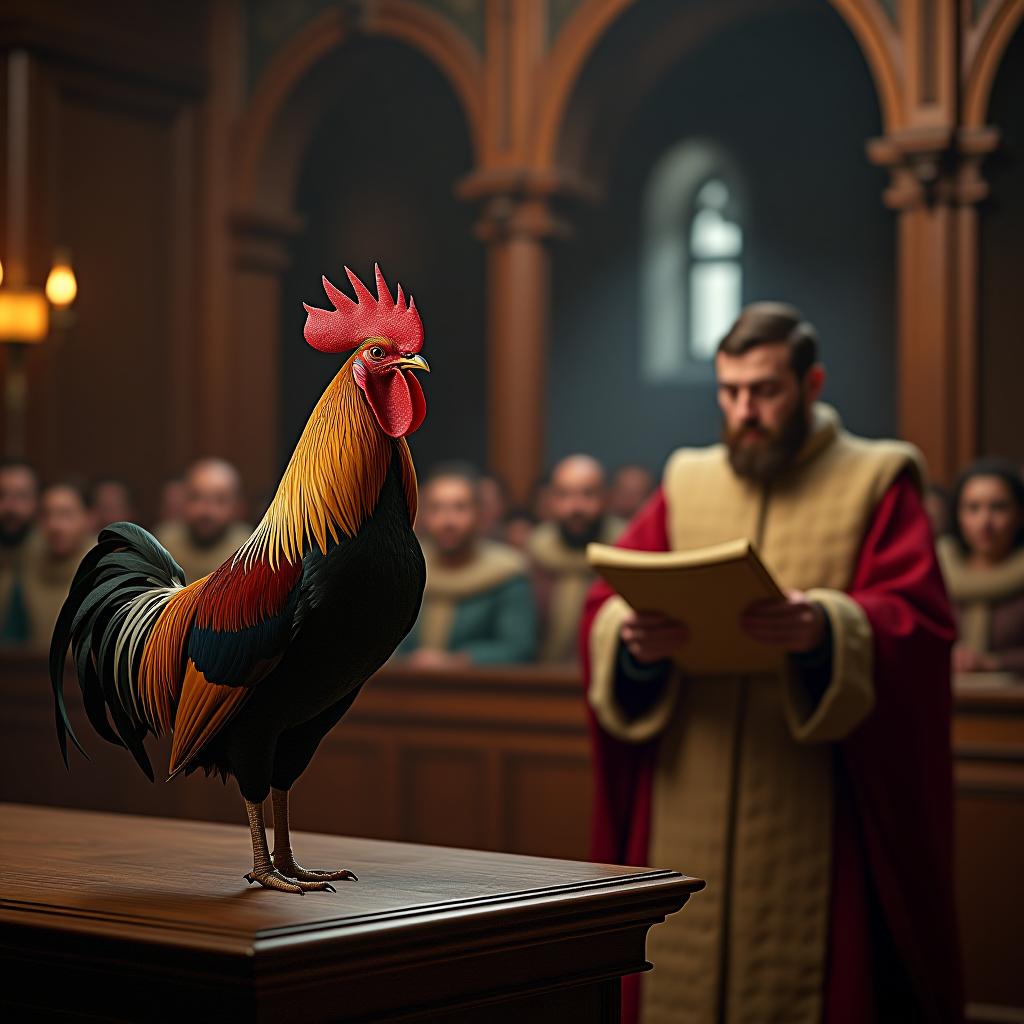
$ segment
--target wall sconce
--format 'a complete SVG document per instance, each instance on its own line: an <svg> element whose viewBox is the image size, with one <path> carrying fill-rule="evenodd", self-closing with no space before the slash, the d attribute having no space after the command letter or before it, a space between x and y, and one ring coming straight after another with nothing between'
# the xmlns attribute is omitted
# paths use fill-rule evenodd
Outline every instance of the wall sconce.
<svg viewBox="0 0 1024 1024"><path fill-rule="evenodd" d="M40 343L48 336L51 326L63 328L71 323L70 308L77 295L77 282L67 249L58 249L44 289L21 285L3 284L3 266L0 262L0 342L6 346L7 352L4 398L6 428L5 437L5 455L22 457L25 453L25 418L27 387L24 360L26 345Z"/></svg>

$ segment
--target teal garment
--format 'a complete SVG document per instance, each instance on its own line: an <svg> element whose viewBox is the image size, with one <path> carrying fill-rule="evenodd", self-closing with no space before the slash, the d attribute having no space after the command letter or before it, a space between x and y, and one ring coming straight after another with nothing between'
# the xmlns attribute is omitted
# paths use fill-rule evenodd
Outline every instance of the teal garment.
<svg viewBox="0 0 1024 1024"><path fill-rule="evenodd" d="M6 617L4 622L0 626L0 646L22 646L27 640L30 632L27 611L22 590L20 576L15 578L11 589Z"/></svg>
<svg viewBox="0 0 1024 1024"><path fill-rule="evenodd" d="M450 652L467 654L473 663L479 665L521 663L532 661L535 655L538 638L537 610L531 586L526 576L514 576L488 590L459 601L456 606L447 648ZM399 648L400 655L406 655L419 647L416 626Z"/></svg>

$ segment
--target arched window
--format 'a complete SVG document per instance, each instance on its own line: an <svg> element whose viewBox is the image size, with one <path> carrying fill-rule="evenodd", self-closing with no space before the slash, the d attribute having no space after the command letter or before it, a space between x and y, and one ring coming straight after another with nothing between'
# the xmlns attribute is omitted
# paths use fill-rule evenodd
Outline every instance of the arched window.
<svg viewBox="0 0 1024 1024"><path fill-rule="evenodd" d="M644 198L644 231L642 261L642 375L652 382L708 377L718 341L738 314L742 303L742 271L743 237L739 176L729 155L713 143L695 140L682 143L669 150L653 168Z"/></svg>

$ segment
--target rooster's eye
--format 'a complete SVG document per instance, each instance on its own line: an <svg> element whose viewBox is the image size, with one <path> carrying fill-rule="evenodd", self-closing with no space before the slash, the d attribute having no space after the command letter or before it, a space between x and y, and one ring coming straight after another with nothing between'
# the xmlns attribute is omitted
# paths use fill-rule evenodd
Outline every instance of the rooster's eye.
<svg viewBox="0 0 1024 1024"><path fill-rule="evenodd" d="M369 351L369 355L374 359L382 359L385 354L383 348L379 346L373 346Z"/></svg>

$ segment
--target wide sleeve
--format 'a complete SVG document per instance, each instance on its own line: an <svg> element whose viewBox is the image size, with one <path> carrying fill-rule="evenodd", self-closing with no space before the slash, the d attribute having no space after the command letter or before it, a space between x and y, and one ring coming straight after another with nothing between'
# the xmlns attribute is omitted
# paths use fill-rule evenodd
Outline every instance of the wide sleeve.
<svg viewBox="0 0 1024 1024"><path fill-rule="evenodd" d="M915 483L905 474L894 482L878 507L861 550L849 595L866 617L872 640L874 700L872 709L839 745L842 766L851 783L871 875L890 932L928 1021L960 1021L962 1010L952 865L951 649L955 634L954 621L935 553L931 529Z"/></svg>
<svg viewBox="0 0 1024 1024"><path fill-rule="evenodd" d="M582 652L588 686L587 693L590 709L602 728L616 738L631 743L643 743L657 736L668 725L675 703L675 688L668 663L644 667L632 660L621 644L620 628L632 609L605 581L597 581L590 590L585 604L581 633ZM659 489L618 540L616 546L636 550L669 551L664 492Z"/></svg>
<svg viewBox="0 0 1024 1024"><path fill-rule="evenodd" d="M460 651L468 655L474 664L516 664L530 661L534 656L537 644L537 615L536 606L529 580L526 576L516 576L501 586L495 595L494 632L489 637L468 642L461 646Z"/></svg>
<svg viewBox="0 0 1024 1024"><path fill-rule="evenodd" d="M797 659L791 659L793 666L786 676L784 686L786 713L791 732L798 742L834 742L848 735L870 712L874 703L873 658L873 636L866 613L853 597L840 591L827 589L812 589L806 596L822 608L827 618L828 658L824 673L802 671ZM814 678L824 674L824 679Z"/></svg>
<svg viewBox="0 0 1024 1024"><path fill-rule="evenodd" d="M823 608L829 623L831 662L823 685L808 686L799 670L789 673L785 686L787 720L794 737L801 742L836 742L850 735L870 714L876 702L876 655L878 648L877 628L904 640L925 639L935 642L952 631L951 615L935 553L931 532L913 479L905 473L890 486L875 512L859 555L850 592L815 588L807 596Z"/></svg>

